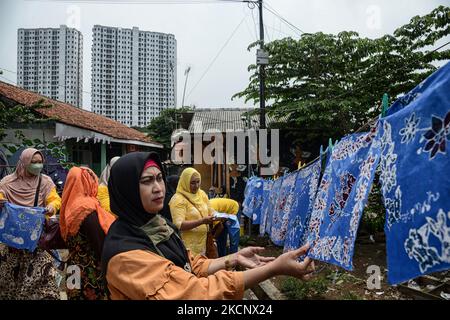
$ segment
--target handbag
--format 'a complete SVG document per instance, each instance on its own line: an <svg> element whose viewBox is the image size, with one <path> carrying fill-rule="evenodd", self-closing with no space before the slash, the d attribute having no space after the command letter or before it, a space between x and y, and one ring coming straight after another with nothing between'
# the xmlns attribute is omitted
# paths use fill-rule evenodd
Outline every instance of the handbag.
<svg viewBox="0 0 450 320"><path fill-rule="evenodd" d="M214 237L213 231L212 231L211 227L210 227L207 233L206 246L206 250L205 254L207 258L211 259L215 259L218 258L218 250L216 241Z"/></svg>
<svg viewBox="0 0 450 320"><path fill-rule="evenodd" d="M44 224L43 230L40 238L38 244L39 248L47 251L57 249L66 249L67 245L61 235L60 230L60 225L58 219L52 219L46 218ZM40 174L38 184L35 195L34 206L37 206L38 201L41 182L41 176Z"/></svg>
<svg viewBox="0 0 450 320"><path fill-rule="evenodd" d="M218 252L217 244L216 240L221 233L224 229L224 226L222 222L218 222L215 226L209 225L209 229L207 234L206 249L206 256L210 259L214 259L219 257Z"/></svg>
<svg viewBox="0 0 450 320"><path fill-rule="evenodd" d="M48 219L46 218L41 236L38 245L40 249L46 250L63 249L67 249L67 245L61 235L60 228L59 219Z"/></svg>

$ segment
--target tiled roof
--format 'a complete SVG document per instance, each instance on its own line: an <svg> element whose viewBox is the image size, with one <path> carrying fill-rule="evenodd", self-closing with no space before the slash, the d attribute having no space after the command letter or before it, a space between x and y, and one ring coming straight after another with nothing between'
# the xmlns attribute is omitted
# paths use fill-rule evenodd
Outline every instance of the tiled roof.
<svg viewBox="0 0 450 320"><path fill-rule="evenodd" d="M221 132L226 132L227 130L242 131L246 129L246 125L242 118L245 117L245 113L257 110L253 108L212 108L208 109L197 109L193 110L194 115L188 129L192 133L198 133L213 129L219 130ZM259 114L250 115L250 127L257 129L259 128ZM266 114L266 127L275 122L285 122L285 118L276 119L273 117Z"/></svg>
<svg viewBox="0 0 450 320"><path fill-rule="evenodd" d="M66 103L51 99L41 95L18 87L4 82L0 81L0 95L14 101L19 104L26 106L31 106L43 99L43 105L51 104L53 107L36 109L37 112L47 117L53 118L57 121L65 124L93 131L109 136L116 139L130 140L134 140L142 142L151 143L162 146L162 145L154 141L143 133L137 130L130 128L125 125L104 116L78 108Z"/></svg>

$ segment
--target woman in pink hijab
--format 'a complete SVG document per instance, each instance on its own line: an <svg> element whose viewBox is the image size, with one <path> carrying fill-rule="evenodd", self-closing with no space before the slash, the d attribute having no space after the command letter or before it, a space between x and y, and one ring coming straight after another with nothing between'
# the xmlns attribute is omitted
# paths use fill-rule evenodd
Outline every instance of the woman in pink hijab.
<svg viewBox="0 0 450 320"><path fill-rule="evenodd" d="M33 252L13 248L0 243L0 299L59 299L59 290L56 281L56 270L53 264L53 258L45 251L37 249ZM37 206L45 207L49 216L55 214L61 206L61 199L56 191L56 187L50 177L42 174L44 158L41 152L33 148L28 148L23 151L17 164L15 172L3 178L0 182L0 208L5 201L16 205L33 207L37 194ZM41 181L38 191L39 180Z"/></svg>

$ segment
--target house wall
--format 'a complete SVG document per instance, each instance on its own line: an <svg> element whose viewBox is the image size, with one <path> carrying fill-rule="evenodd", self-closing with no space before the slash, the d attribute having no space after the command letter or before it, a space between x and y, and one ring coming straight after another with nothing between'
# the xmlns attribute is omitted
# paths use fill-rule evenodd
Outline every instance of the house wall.
<svg viewBox="0 0 450 320"><path fill-rule="evenodd" d="M192 166L201 174L201 189L207 193L209 189L211 186L211 165L203 164L199 164L201 165L196 165Z"/></svg>
<svg viewBox="0 0 450 320"><path fill-rule="evenodd" d="M55 128L35 128L31 129L6 129L5 132L8 135L2 139L1 144L21 144L22 140L15 138L15 132L18 130L22 131L26 138L33 141L33 140L38 139L43 142L54 142L58 141L54 138L55 134Z"/></svg>

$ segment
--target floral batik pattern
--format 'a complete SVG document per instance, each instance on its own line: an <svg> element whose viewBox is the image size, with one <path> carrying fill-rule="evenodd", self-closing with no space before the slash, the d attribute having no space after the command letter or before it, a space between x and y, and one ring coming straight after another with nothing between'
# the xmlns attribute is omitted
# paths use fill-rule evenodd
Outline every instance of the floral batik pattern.
<svg viewBox="0 0 450 320"><path fill-rule="evenodd" d="M352 270L352 259L356 235L362 213L364 209L379 159L380 151L379 144L373 143L377 133L377 127L373 126L369 132L349 135L343 138L335 147L325 169L313 207L308 228L308 238L311 248L308 254L311 258L338 265L348 270Z"/></svg>
<svg viewBox="0 0 450 320"><path fill-rule="evenodd" d="M290 214L292 210L298 199L295 190L296 183L298 172L294 172L288 174L283 177L283 181L279 192L279 196L274 210L270 235L273 243L278 246L283 246L286 235L288 224Z"/></svg>
<svg viewBox="0 0 450 320"><path fill-rule="evenodd" d="M319 183L321 168L321 162L320 159L298 172L295 189L295 202L292 206L289 216L285 240L284 241L284 252L294 250L302 246L306 242L307 228L309 221Z"/></svg>
<svg viewBox="0 0 450 320"><path fill-rule="evenodd" d="M107 293L104 278L100 268L100 264L89 241L80 231L78 234L69 238L67 244L70 253L67 264L70 265L77 265L80 269L80 280L81 288L77 289L67 290L68 300L107 300Z"/></svg>
<svg viewBox="0 0 450 320"><path fill-rule="evenodd" d="M261 215L260 216L259 226L260 224L260 229L259 231L261 237L265 234L265 230L267 219L267 208L269 204L270 200L270 196L274 182L273 180L264 180L263 191L263 199L260 211Z"/></svg>
<svg viewBox="0 0 450 320"><path fill-rule="evenodd" d="M263 200L263 192L264 178L252 177L248 180L245 194L245 198L242 206L244 215L251 219L253 224L259 224L261 213L261 207Z"/></svg>
<svg viewBox="0 0 450 320"><path fill-rule="evenodd" d="M0 242L17 249L25 249L32 252L37 248L38 242L42 232L45 219L45 209L40 207L26 207L17 205L10 203L6 203L0 212Z"/></svg>
<svg viewBox="0 0 450 320"><path fill-rule="evenodd" d="M260 224L260 234L264 234L261 232L263 229L265 234L266 232L269 236L270 235L272 226L273 216L274 211L277 205L278 200L283 180L284 177L279 178L273 182L272 188L269 194L268 198L268 202L266 206L265 205L264 215L264 219L263 223Z"/></svg>
<svg viewBox="0 0 450 320"><path fill-rule="evenodd" d="M386 223L385 228L387 247L388 279L391 284L397 284L424 274L450 269L450 158L448 152L450 141L450 63L442 67L409 93L394 103L395 108L389 112L387 117L381 119L379 125L381 149L380 176L381 187L386 211Z"/></svg>

